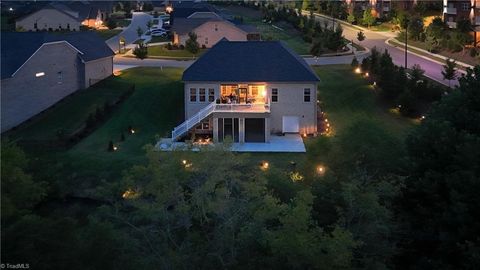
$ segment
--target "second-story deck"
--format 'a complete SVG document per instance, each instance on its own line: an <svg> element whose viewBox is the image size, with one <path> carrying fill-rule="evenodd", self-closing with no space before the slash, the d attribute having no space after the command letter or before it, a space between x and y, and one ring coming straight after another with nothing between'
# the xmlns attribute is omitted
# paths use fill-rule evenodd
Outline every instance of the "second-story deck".
<svg viewBox="0 0 480 270"><path fill-rule="evenodd" d="M252 104L246 103L248 104L215 104L213 112L229 112L250 113L269 113L270 111L270 104L266 103L256 103Z"/></svg>

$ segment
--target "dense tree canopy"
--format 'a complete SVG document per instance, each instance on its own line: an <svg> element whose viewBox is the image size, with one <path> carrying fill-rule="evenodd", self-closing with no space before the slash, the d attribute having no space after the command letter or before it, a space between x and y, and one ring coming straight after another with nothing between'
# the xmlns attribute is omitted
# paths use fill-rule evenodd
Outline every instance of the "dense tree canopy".
<svg viewBox="0 0 480 270"><path fill-rule="evenodd" d="M404 237L404 242L401 264L407 266L418 265L424 268L460 269L474 269L479 263L478 259L480 223L478 217L480 202L477 192L480 186L480 65L473 70L469 69L466 74L459 79L460 86L431 110L425 121L409 138L407 143L411 161L411 172L406 184L403 196L399 200L403 217L407 220L408 232Z"/></svg>

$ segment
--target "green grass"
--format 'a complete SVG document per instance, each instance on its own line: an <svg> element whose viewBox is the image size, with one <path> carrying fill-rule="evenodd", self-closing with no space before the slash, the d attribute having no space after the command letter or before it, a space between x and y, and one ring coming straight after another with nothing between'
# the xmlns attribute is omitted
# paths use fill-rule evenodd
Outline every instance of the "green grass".
<svg viewBox="0 0 480 270"><path fill-rule="evenodd" d="M132 20L122 19L117 21L117 26L120 27L126 27L130 25L131 21Z"/></svg>
<svg viewBox="0 0 480 270"><path fill-rule="evenodd" d="M111 170L121 171L136 163L141 162L145 157L145 151L143 147L147 144L155 144L157 135L164 136L168 135L175 125L182 121L183 111L183 84L180 80L183 69L166 68L162 70L158 68L136 68L124 72L119 78L120 82L134 83L136 87L135 93L124 102L116 113L107 122L88 137L67 152L66 156L75 163L77 168L84 172L89 172L93 174L97 172L107 172ZM118 151L113 153L106 150L110 139L119 147ZM128 135L125 131L131 125L136 131L134 135ZM125 142L120 142L120 135L124 131L126 138Z"/></svg>
<svg viewBox="0 0 480 270"><path fill-rule="evenodd" d="M221 6L220 9L226 9L231 13L236 16L242 16L245 24L255 25L259 31L261 35L263 40L269 39L276 40L281 40L285 42L288 46L296 52L302 55L310 54L310 44L306 42L302 39L302 34L292 26L285 22L274 23L273 25L266 23L262 22L262 17L261 12L253 9L239 6L235 5L231 5L227 6ZM282 29L275 28L274 25Z"/></svg>
<svg viewBox="0 0 480 270"><path fill-rule="evenodd" d="M372 26L370 30L374 31L383 32L388 32L392 30L393 25L389 23L381 23L381 24L373 26Z"/></svg>
<svg viewBox="0 0 480 270"><path fill-rule="evenodd" d="M399 138L403 138L415 122L406 118L390 113L388 110L378 99L371 86L358 74L354 74L350 66L344 65L334 65L332 66L323 66L314 68L321 80L321 82L318 93L322 110L326 113L331 125L334 134L338 134L356 122L364 119L368 119L377 122Z"/></svg>
<svg viewBox="0 0 480 270"><path fill-rule="evenodd" d="M156 56L160 57L164 56L167 57L171 57L188 58L197 57L203 54L206 50L207 49L201 49L199 53L196 55L194 55L187 50L170 50L166 49L164 45L158 45L156 46L152 46L148 47L148 55L151 56Z"/></svg>
<svg viewBox="0 0 480 270"><path fill-rule="evenodd" d="M15 31L15 24L13 20L12 22L11 16L5 16L3 13L1 17L1 31Z"/></svg>
<svg viewBox="0 0 480 270"><path fill-rule="evenodd" d="M103 108L106 101L112 103L116 100L129 89L130 85L126 84L116 77L111 77L100 83L84 90L80 90L72 95L67 97L43 113L35 117L30 121L24 124L14 131L7 133L7 135L18 139L27 140L55 140L57 135L57 130L64 129L67 134L70 134L83 126L89 114L95 112L97 107Z"/></svg>
<svg viewBox="0 0 480 270"><path fill-rule="evenodd" d="M156 36L152 37L150 41L147 43L151 43L166 42L170 42L171 40L170 38L166 37L165 37Z"/></svg>
<svg viewBox="0 0 480 270"><path fill-rule="evenodd" d="M113 181L121 177L122 171L136 164L140 164L146 161L144 145L156 143L158 137L170 136L171 129L183 120L183 84L180 80L183 69L169 68L145 68L133 68L125 71L118 77L112 78L110 88L98 91L82 92L70 98L22 129L10 134L13 140L24 138L50 138L55 135L55 130L62 128L74 129L97 104L103 104L103 100L113 94L118 95L119 85L136 84L136 91L114 111L112 117L86 138L68 150L53 150L40 153L32 153L32 149L24 149L35 159L44 159L53 164L60 163L69 165L61 173L67 177L72 175L90 185L97 186L100 179ZM272 167L287 170L291 169L290 161L296 162L299 170L305 172L313 170L313 166L322 158L322 140L335 141L335 136L357 122L366 119L373 120L401 139L415 123L400 116L389 113L387 108L380 104L368 83L358 75L353 73L350 66L344 65L314 67L321 80L318 92L322 108L330 121L334 136L311 138L306 139L307 153L260 153L250 154L252 163L256 164L263 160L268 161ZM108 152L107 147L110 140L119 148L117 152ZM126 132L127 126L132 126L136 132L132 135ZM120 138L122 131L126 140L121 143Z"/></svg>
<svg viewBox="0 0 480 270"><path fill-rule="evenodd" d="M106 40L107 40L123 31L119 29L103 29L101 30L95 30L96 33L101 37Z"/></svg>

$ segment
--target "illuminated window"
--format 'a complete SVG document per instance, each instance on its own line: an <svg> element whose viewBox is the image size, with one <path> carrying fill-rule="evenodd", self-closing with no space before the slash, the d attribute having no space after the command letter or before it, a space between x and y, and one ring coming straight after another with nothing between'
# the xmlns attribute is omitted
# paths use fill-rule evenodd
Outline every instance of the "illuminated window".
<svg viewBox="0 0 480 270"><path fill-rule="evenodd" d="M215 90L213 88L209 88L208 93L208 98L209 102L213 102L215 99Z"/></svg>
<svg viewBox="0 0 480 270"><path fill-rule="evenodd" d="M41 77L45 75L45 73L43 72L39 72L38 74L37 72L35 76L37 77Z"/></svg>
<svg viewBox="0 0 480 270"><path fill-rule="evenodd" d="M274 88L272 90L272 102L278 102L278 89Z"/></svg>
<svg viewBox="0 0 480 270"><path fill-rule="evenodd" d="M205 102L206 98L206 92L205 88L200 88L199 91L199 101L201 102Z"/></svg>
<svg viewBox="0 0 480 270"><path fill-rule="evenodd" d="M309 88L305 88L304 91L304 102L310 102L311 98L311 93Z"/></svg>
<svg viewBox="0 0 480 270"><path fill-rule="evenodd" d="M258 94L258 86L251 86L251 93L253 96L257 96Z"/></svg>
<svg viewBox="0 0 480 270"><path fill-rule="evenodd" d="M196 88L190 88L190 102L196 102Z"/></svg>

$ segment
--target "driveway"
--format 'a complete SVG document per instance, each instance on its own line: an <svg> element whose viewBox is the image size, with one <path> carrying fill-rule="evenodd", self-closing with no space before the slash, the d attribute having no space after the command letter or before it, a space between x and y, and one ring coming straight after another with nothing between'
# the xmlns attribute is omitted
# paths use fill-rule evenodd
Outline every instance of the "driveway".
<svg viewBox="0 0 480 270"><path fill-rule="evenodd" d="M385 43L388 38L395 36L395 33L385 32L376 32L368 30L364 30L366 38L365 40L361 42L361 45L370 49L376 47L382 53L386 48L391 56L394 63L399 66L404 66L404 62L405 55L404 51L399 48L393 47ZM443 69L443 65L428 59L423 58L411 53L408 53L407 58L407 64L409 68L416 64L420 65L423 70L425 70L425 75L428 77L445 85L449 85L448 81L443 79L441 72ZM343 33L346 39L358 42L357 38L357 34L360 30L354 27L342 24L343 29ZM332 24L332 20L322 16L315 15L315 19L323 24L326 21L330 27ZM452 85L459 83L456 81L452 81ZM334 25L338 25L337 20Z"/></svg>
<svg viewBox="0 0 480 270"><path fill-rule="evenodd" d="M121 33L111 38L106 41L107 45L114 51L118 51L119 47L119 40L120 36L124 37L127 45L132 43L138 39L137 30L139 26L145 32L147 29L147 25L146 27L147 22L151 20L152 16L148 14L141 12L133 12L132 16L132 20L129 26L124 29Z"/></svg>

